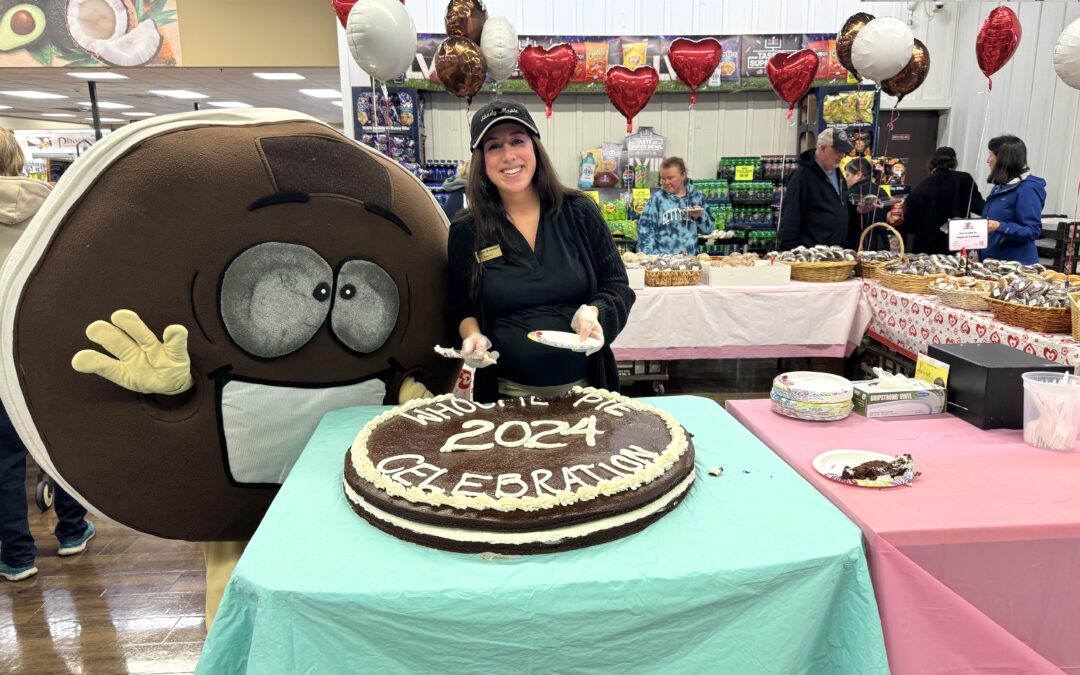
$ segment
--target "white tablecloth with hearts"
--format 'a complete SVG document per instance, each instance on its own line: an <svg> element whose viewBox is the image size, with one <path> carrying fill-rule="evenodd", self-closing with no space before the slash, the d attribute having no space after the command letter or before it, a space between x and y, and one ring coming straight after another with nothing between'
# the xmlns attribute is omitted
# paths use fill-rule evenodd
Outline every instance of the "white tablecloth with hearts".
<svg viewBox="0 0 1080 675"><path fill-rule="evenodd" d="M990 312L978 312L954 308L943 303L935 296L904 293L885 288L875 281L866 281L864 285L864 294L873 309L873 315L868 333L871 337L914 358L918 353L926 353L929 344L977 343L1000 343L1066 365L1073 365L1073 361L1080 363L1080 343L1065 334L1049 334L1027 330L996 321Z"/></svg>

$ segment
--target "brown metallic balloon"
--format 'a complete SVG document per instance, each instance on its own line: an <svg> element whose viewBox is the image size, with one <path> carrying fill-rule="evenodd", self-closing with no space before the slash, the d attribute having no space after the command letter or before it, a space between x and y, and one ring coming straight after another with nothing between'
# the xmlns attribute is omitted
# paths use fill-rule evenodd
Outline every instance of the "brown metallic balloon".
<svg viewBox="0 0 1080 675"><path fill-rule="evenodd" d="M838 34L836 40L836 48L837 58L847 71L851 73L857 79L861 80L851 60L852 45L858 33L866 24L876 18L868 13L859 12L848 18Z"/></svg>
<svg viewBox="0 0 1080 675"><path fill-rule="evenodd" d="M438 78L447 91L459 97L466 98L471 104L471 99L480 89L484 83L487 71L485 60L477 43L463 37L448 37L440 46L435 57L435 68Z"/></svg>
<svg viewBox="0 0 1080 675"><path fill-rule="evenodd" d="M487 19L487 12L482 0L450 0L445 15L445 25L448 37L465 37L475 43L480 43L483 26Z"/></svg>
<svg viewBox="0 0 1080 675"><path fill-rule="evenodd" d="M926 78L930 67L930 58L926 46L919 40L915 38L911 61L896 75L880 82L881 87L884 92L898 98L898 102L905 96L919 87Z"/></svg>

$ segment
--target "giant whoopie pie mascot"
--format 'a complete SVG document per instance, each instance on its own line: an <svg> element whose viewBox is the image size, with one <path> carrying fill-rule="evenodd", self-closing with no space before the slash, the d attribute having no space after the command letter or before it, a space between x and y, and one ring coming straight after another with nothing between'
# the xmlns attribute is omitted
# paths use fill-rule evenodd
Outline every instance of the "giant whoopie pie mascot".
<svg viewBox="0 0 1080 675"><path fill-rule="evenodd" d="M199 542L249 539L323 413L359 404L395 404L424 390L448 392L458 363L436 356L432 346L447 343L443 315L448 223L433 196L399 165L311 118L287 110L252 110L172 115L134 124L106 137L74 164L26 231L0 273L2 312L2 396L17 429L38 463L91 510L142 532Z"/></svg>

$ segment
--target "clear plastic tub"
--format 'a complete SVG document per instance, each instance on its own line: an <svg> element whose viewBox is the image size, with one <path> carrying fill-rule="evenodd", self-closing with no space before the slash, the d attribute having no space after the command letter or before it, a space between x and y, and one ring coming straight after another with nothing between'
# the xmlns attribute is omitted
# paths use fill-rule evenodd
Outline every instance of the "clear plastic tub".
<svg viewBox="0 0 1080 675"><path fill-rule="evenodd" d="M1022 374L1024 389L1024 441L1033 447L1057 450L1074 450L1080 428L1080 377L1066 373L1034 371Z"/></svg>

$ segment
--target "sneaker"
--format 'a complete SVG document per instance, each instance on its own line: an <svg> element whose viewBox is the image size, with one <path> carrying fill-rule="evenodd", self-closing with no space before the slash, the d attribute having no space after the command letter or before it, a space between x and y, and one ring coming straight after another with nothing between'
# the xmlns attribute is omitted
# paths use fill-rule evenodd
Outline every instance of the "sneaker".
<svg viewBox="0 0 1080 675"><path fill-rule="evenodd" d="M83 552L86 548L87 542L96 535L96 529L92 521L87 520L87 529L77 538L66 541L61 541L58 551L58 556L71 556Z"/></svg>
<svg viewBox="0 0 1080 675"><path fill-rule="evenodd" d="M0 562L0 576L8 580L13 582L22 580L37 574L39 570L36 566L32 564L25 566L13 567Z"/></svg>

